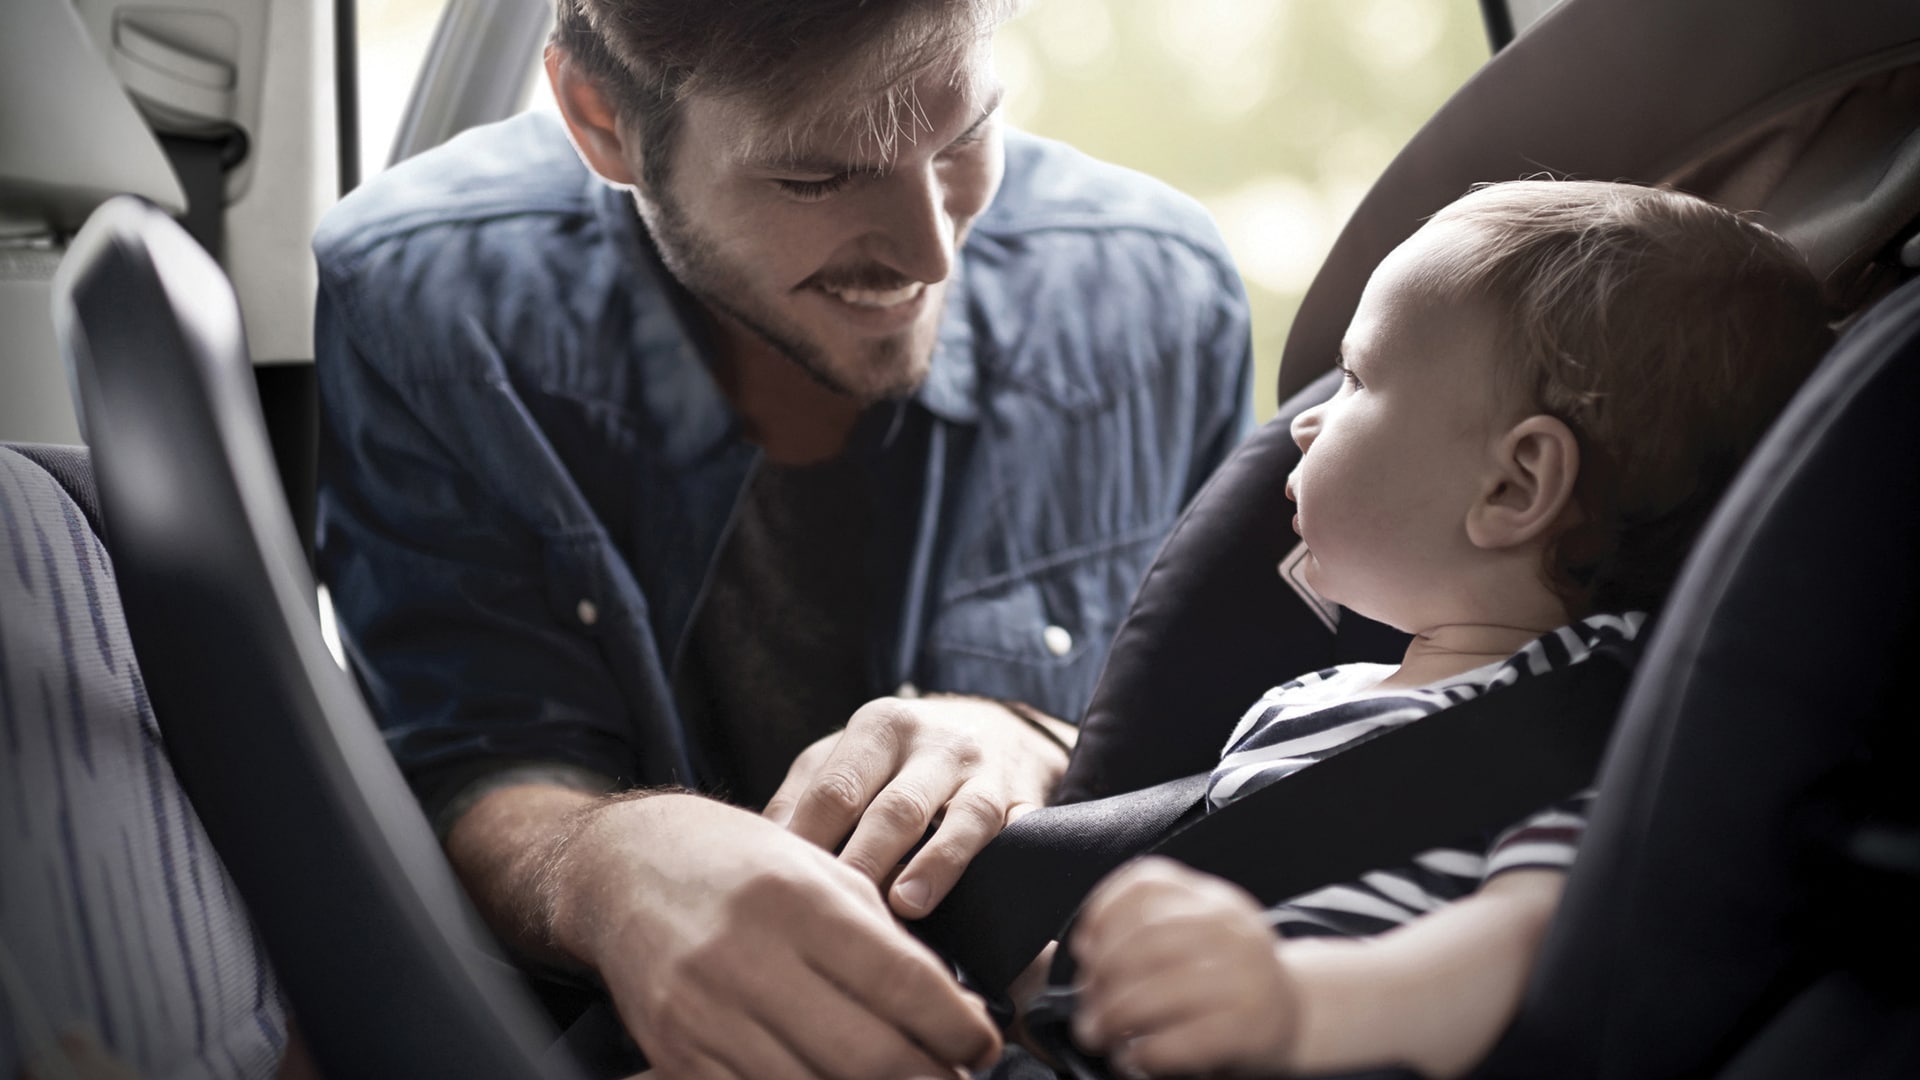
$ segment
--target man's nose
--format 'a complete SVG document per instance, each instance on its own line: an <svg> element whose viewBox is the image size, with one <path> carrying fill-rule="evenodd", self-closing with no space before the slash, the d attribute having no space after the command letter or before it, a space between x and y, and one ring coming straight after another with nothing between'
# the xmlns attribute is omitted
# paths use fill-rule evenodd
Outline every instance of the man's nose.
<svg viewBox="0 0 1920 1080"><path fill-rule="evenodd" d="M952 271L955 254L955 227L945 205L945 192L933 168L898 171L890 177L876 221L879 252L887 264L909 278L931 284L945 280Z"/></svg>

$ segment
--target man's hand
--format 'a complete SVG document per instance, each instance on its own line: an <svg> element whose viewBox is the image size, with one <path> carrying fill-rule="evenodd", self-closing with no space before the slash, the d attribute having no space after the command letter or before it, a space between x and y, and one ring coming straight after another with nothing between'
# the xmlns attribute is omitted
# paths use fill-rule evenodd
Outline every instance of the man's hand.
<svg viewBox="0 0 1920 1080"><path fill-rule="evenodd" d="M594 800L575 813L532 873L516 874L536 894L525 905L543 914L551 946L598 971L630 1031L660 1076L758 1079L948 1077L990 1063L999 1055L999 1037L981 1002L961 988L940 961L896 924L870 883L826 854L746 811L690 794L658 794L621 801ZM519 788L490 794L459 820L449 846L456 855L494 825L507 837L527 814L540 789Z"/></svg>
<svg viewBox="0 0 1920 1080"><path fill-rule="evenodd" d="M1299 1020L1299 994L1282 961L1278 942L1255 899L1227 881L1198 873L1166 858L1148 857L1121 869L1095 888L1068 943L1083 981L1073 1027L1076 1041L1092 1052L1106 1054L1121 1074L1274 1074L1288 1069Z"/></svg>
<svg viewBox="0 0 1920 1080"><path fill-rule="evenodd" d="M765 817L829 851L846 841L839 860L875 883L882 883L938 819L938 829L894 880L887 894L893 910L903 918L922 917L944 898L973 857L1013 819L1042 805L1064 771L1067 756L1062 747L996 702L976 698L936 696L919 699L882 698L858 709L844 730L817 741L799 756L765 810ZM1074 733L1071 727L1054 720L1050 726L1068 741Z"/></svg>

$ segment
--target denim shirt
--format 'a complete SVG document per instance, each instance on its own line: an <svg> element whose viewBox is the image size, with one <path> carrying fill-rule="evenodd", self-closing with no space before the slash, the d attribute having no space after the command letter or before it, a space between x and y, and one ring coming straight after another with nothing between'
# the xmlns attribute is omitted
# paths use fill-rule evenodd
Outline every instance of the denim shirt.
<svg viewBox="0 0 1920 1080"><path fill-rule="evenodd" d="M757 453L709 371L685 297L659 264L627 192L590 174L551 115L530 114L468 133L379 176L330 211L314 238L321 275L315 350L322 403L318 555L348 657L398 760L432 810L445 777L487 761L562 763L632 784L703 783L668 678ZM1154 181L1036 137L1008 133L1005 182L962 246L928 379L868 435L880 510L872 544L879 600L870 652L875 696L901 685L1021 700L1068 720L1081 715L1129 599L1176 516L1250 425L1250 331L1243 291L1216 230L1198 205Z"/></svg>

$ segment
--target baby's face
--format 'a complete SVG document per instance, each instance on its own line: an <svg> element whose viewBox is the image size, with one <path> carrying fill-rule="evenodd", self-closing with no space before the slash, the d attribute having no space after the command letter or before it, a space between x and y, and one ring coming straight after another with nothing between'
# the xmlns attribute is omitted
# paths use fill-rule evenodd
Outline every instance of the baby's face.
<svg viewBox="0 0 1920 1080"><path fill-rule="evenodd" d="M1452 620L1452 613L1471 606L1475 549L1466 535L1466 515L1485 483L1493 454L1506 427L1490 359L1497 342L1492 318L1474 306L1439 301L1423 285L1431 270L1434 253L1461 239L1459 224L1425 227L1384 260L1369 281L1344 339L1340 360L1346 380L1333 399L1298 416L1291 430L1304 456L1288 480L1288 493L1298 506L1294 525L1308 546L1307 580L1321 595L1375 619L1414 633Z"/></svg>

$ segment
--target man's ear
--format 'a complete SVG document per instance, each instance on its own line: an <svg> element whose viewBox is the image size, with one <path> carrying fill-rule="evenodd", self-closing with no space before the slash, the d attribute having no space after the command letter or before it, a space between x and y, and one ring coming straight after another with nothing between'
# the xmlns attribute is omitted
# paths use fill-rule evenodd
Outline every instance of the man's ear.
<svg viewBox="0 0 1920 1080"><path fill-rule="evenodd" d="M1495 447L1492 470L1467 520L1468 539L1479 548L1491 550L1513 547L1550 535L1563 524L1563 516L1574 510L1573 496L1580 469L1579 442L1564 421L1540 413L1523 420L1512 427Z"/></svg>
<svg viewBox="0 0 1920 1080"><path fill-rule="evenodd" d="M588 76L560 49L550 44L545 51L545 67L557 106L579 154L591 169L611 183L637 186L636 162L630 164L625 143L616 115L593 79Z"/></svg>

